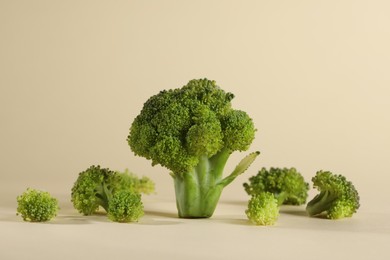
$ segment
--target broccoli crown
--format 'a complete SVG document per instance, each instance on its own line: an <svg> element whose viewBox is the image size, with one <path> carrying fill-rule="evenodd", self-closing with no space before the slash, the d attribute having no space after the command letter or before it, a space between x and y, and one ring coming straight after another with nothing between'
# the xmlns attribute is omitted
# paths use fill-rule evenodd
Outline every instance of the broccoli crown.
<svg viewBox="0 0 390 260"><path fill-rule="evenodd" d="M140 113L133 121L127 141L131 149L137 155L152 161L152 165L159 164L169 169L174 173L181 173L186 172L197 165L201 156L211 157L223 149L231 151L243 151L248 149L254 138L255 129L251 118L243 111L231 109L231 101L234 97L233 93L226 92L216 85L215 81L203 79L189 81L187 85L177 89L164 90L149 98L145 103Z"/></svg>
<svg viewBox="0 0 390 260"><path fill-rule="evenodd" d="M248 207L245 212L247 216L250 221L257 225L274 225L278 219L279 213L279 209L278 202L273 193L267 192L261 192L263 193L256 194L252 196L248 203Z"/></svg>
<svg viewBox="0 0 390 260"><path fill-rule="evenodd" d="M141 199L141 194L128 190L120 190L114 194L109 204L108 211L108 218L112 220L112 221L125 223L132 222L136 222L144 215L143 206Z"/></svg>
<svg viewBox="0 0 390 260"><path fill-rule="evenodd" d="M28 188L23 194L18 196L17 199L18 206L17 209L17 215L20 214L24 221L35 222L43 222L48 221L55 217L59 209L58 203L57 199L53 197L47 192L41 191L34 189Z"/></svg>
<svg viewBox="0 0 390 260"><path fill-rule="evenodd" d="M71 199L75 208L81 213L85 215L89 215L93 214L98 210L100 205L104 210L108 211L109 204L113 196L117 191L126 190L137 193L144 192L142 193L149 194L154 192L154 182L146 177L139 179L135 174L131 173L127 170L123 172L115 172L107 168L102 168L99 166L92 166L79 174L78 178L72 188Z"/></svg>
<svg viewBox="0 0 390 260"><path fill-rule="evenodd" d="M279 205L301 205L305 203L308 195L309 185L304 179L302 175L294 168L270 168L268 171L266 168L262 168L258 173L258 174L249 178L249 183L243 183L246 192L250 195L258 194L264 192L269 192L273 193L278 200Z"/></svg>
<svg viewBox="0 0 390 260"><path fill-rule="evenodd" d="M352 216L360 206L359 199L360 201L359 195L353 184L342 175L337 175L327 171L318 171L314 177L312 178L313 186L320 191L307 205L306 210L310 216L318 215L326 212L326 217L330 219L338 219Z"/></svg>

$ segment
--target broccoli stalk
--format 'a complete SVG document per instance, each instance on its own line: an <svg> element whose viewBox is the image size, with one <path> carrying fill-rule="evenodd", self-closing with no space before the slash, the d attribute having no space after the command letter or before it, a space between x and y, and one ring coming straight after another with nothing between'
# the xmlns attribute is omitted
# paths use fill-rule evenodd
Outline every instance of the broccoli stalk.
<svg viewBox="0 0 390 260"><path fill-rule="evenodd" d="M223 179L224 168L231 154L235 151L246 151L252 142L256 131L251 118L243 111L231 109L231 101L235 96L231 93L227 93L217 86L215 82L205 79L199 80L192 80L182 88L162 91L148 99L145 103L140 113L133 121L127 141L132 151L137 155L152 161L153 166L158 164L169 169L174 180L176 199L179 217L188 218L202 218L212 216L222 191L225 187L246 170L259 154L259 152L252 153L243 159L232 173Z"/></svg>
<svg viewBox="0 0 390 260"><path fill-rule="evenodd" d="M232 173L227 178L222 178L224 167L229 157L230 153L224 150L209 158L203 156L196 167L189 172L187 172L181 175L173 175L175 188L176 200L179 216L185 218L211 217L216 207L223 189L235 179L239 175L247 169L257 156L259 152L252 153L245 157Z"/></svg>

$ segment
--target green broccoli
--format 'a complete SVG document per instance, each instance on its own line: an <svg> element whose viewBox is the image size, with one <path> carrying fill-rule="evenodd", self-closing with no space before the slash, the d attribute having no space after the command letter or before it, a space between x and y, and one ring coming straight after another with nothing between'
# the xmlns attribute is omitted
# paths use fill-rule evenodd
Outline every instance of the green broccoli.
<svg viewBox="0 0 390 260"><path fill-rule="evenodd" d="M278 219L279 213L279 208L278 201L275 197L273 193L267 192L261 192L263 193L256 194L252 196L248 203L248 207L245 212L247 216L250 221L257 225L274 225Z"/></svg>
<svg viewBox="0 0 390 260"><path fill-rule="evenodd" d="M80 173L72 188L71 196L71 200L75 208L81 213L85 215L91 215L98 211L99 207L102 207L107 213L109 209L109 204L116 192L123 190L127 190L136 193L144 192L149 193L154 192L154 183L149 179L145 177L139 180L134 174L131 174L127 171L121 173L112 171L107 168L102 168L99 166L91 166L90 168Z"/></svg>
<svg viewBox="0 0 390 260"><path fill-rule="evenodd" d="M124 188L128 188L139 193L147 194L151 194L155 192L155 183L149 178L145 176L141 177L143 178L138 178L138 176L133 173L132 173L128 171L130 170L126 169L122 172L118 171L115 172L121 177L119 179L120 185L124 187Z"/></svg>
<svg viewBox="0 0 390 260"><path fill-rule="evenodd" d="M309 215L313 216L325 213L327 218L332 219L338 219L352 216L360 206L359 199L360 201L359 195L354 185L343 176L341 175L336 175L328 171L318 171L314 177L312 178L313 186L320 191L307 205L306 210Z"/></svg>
<svg viewBox="0 0 390 260"><path fill-rule="evenodd" d="M125 223L132 222L137 222L144 214L142 201L141 200L141 194L133 192L129 190L120 190L114 194L109 204L108 211L108 218L112 220L112 221Z"/></svg>
<svg viewBox="0 0 390 260"><path fill-rule="evenodd" d="M140 113L133 121L127 140L132 151L137 155L152 161L153 166L158 164L169 169L174 180L176 199L179 217L188 218L200 218L212 216L222 191L225 187L246 170L259 154L259 152L252 153L243 159L230 175L223 179L223 171L226 163L233 151L246 151L254 139L256 130L252 120L246 112L232 109L231 104L234 95L224 91L216 85L216 82L206 79L190 80L183 88L161 91L147 100Z"/></svg>
<svg viewBox="0 0 390 260"><path fill-rule="evenodd" d="M24 221L35 222L44 222L48 221L52 219L56 216L59 209L58 200L50 195L50 193L34 189L29 188L21 195L17 196L17 201L18 205L17 210L17 215L20 214Z"/></svg>
<svg viewBox="0 0 390 260"><path fill-rule="evenodd" d="M113 183L115 183L115 173L107 168L102 168L99 166L92 166L84 171L80 173L77 179L72 188L71 196L71 200L75 208L81 213L85 215L91 215L98 211L100 205L102 207L107 211L108 209L108 202L112 195Z"/></svg>
<svg viewBox="0 0 390 260"><path fill-rule="evenodd" d="M268 171L266 168L262 168L258 173L258 174L249 178L249 183L244 183L243 185L246 191L249 195L253 195L265 192L270 192L274 194L278 201L278 205L301 205L305 203L308 196L309 185L304 179L302 175L294 168L270 168Z"/></svg>

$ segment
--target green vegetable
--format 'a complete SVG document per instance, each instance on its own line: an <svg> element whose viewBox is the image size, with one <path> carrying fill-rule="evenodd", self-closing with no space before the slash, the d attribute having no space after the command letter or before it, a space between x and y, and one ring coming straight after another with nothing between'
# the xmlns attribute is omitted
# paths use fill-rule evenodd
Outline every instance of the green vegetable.
<svg viewBox="0 0 390 260"><path fill-rule="evenodd" d="M75 208L81 213L85 215L91 215L98 211L100 205L102 207L107 211L108 209L108 203L112 196L113 190L115 186L115 173L107 168L100 168L100 166L92 166L84 171L80 173L77 179L72 188L71 199Z"/></svg>
<svg viewBox="0 0 390 260"><path fill-rule="evenodd" d="M23 194L18 196L17 199L18 206L17 209L17 215L21 215L24 221L35 222L43 222L48 221L52 219L56 216L59 209L58 203L57 199L52 197L48 192L41 191L34 189L28 188Z"/></svg>
<svg viewBox="0 0 390 260"><path fill-rule="evenodd" d="M248 207L245 212L249 220L253 223L257 225L274 225L278 219L279 213L279 208L278 201L271 192L263 192L262 193L256 194L252 196L248 203Z"/></svg>
<svg viewBox="0 0 390 260"><path fill-rule="evenodd" d="M360 200L358 193L354 185L343 176L341 175L336 175L328 171L318 171L314 177L312 178L313 186L320 191L307 205L306 210L310 216L313 216L321 214L325 214L326 217L330 219L337 219L351 217L357 210L360 206L359 200Z"/></svg>
<svg viewBox="0 0 390 260"><path fill-rule="evenodd" d="M114 194L109 204L108 211L108 218L112 220L112 221L125 223L130 222L136 222L144 215L143 206L141 199L141 195L128 190L120 190Z"/></svg>
<svg viewBox="0 0 390 260"><path fill-rule="evenodd" d="M262 168L258 173L258 174L249 178L249 183L243 183L246 192L251 195L259 194L265 192L270 192L274 194L278 201L278 205L301 205L305 203L308 196L309 185L304 179L302 175L294 168L270 168L268 171L266 168Z"/></svg>
<svg viewBox="0 0 390 260"><path fill-rule="evenodd" d="M123 190L135 193L145 192L146 193L150 193L154 191L154 183L149 179L145 177L139 180L134 174L130 174L127 170L121 173L112 171L107 168L102 168L99 166L91 166L91 167L80 173L72 188L71 200L75 208L81 213L85 215L91 215L98 211L99 207L102 207L107 213L109 210L109 205L115 193Z"/></svg>
<svg viewBox="0 0 390 260"><path fill-rule="evenodd" d="M234 95L224 91L216 85L216 82L206 79L190 80L183 88L164 90L149 98L145 103L140 113L133 121L127 141L134 154L152 161L153 166L158 164L169 169L174 180L175 193L179 217L188 218L199 218L212 216L222 191L225 187L246 170L259 154L259 152L252 153L243 159L233 172L228 176L223 178L224 167L233 151L246 151L254 139L256 130L252 120L246 112L232 109L231 104Z"/></svg>
<svg viewBox="0 0 390 260"><path fill-rule="evenodd" d="M118 171L115 172L120 176L119 181L120 185L124 188L128 188L133 191L140 193L147 194L151 194L155 192L155 183L149 178L145 176L141 177L143 178L138 178L138 176L133 173L129 172L129 171L130 170L126 169L122 172Z"/></svg>

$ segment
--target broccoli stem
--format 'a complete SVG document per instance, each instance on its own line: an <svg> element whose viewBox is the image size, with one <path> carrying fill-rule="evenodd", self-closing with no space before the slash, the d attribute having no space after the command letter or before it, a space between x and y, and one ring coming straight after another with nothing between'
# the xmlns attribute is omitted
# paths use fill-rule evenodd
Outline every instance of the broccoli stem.
<svg viewBox="0 0 390 260"><path fill-rule="evenodd" d="M96 197L98 201L98 205L100 205L107 213L108 211L108 206L109 208L108 202L111 200L112 196L111 192L110 191L105 183L103 183L100 188L96 190Z"/></svg>
<svg viewBox="0 0 390 260"><path fill-rule="evenodd" d="M176 202L180 218L204 218L211 217L219 200L223 188L230 184L235 178L246 171L260 153L258 151L251 153L242 159L229 176L222 178L224 168L231 153L232 152L225 148L210 158L206 156L200 156L198 165L187 172L179 174L171 173L171 175L174 179L174 183L176 196Z"/></svg>
<svg viewBox="0 0 390 260"><path fill-rule="evenodd" d="M174 174L174 182L176 197L176 201L179 217L184 218L207 218L212 216L220 197L222 190L227 185L219 185L222 178L223 171L230 154L230 150L224 149L210 158L205 155L200 157L198 165L192 169L192 170L182 174Z"/></svg>
<svg viewBox="0 0 390 260"><path fill-rule="evenodd" d="M311 200L307 205L306 209L309 215L310 216L314 216L325 212L329 209L331 204L334 202L337 197L337 196L328 191L322 191Z"/></svg>

